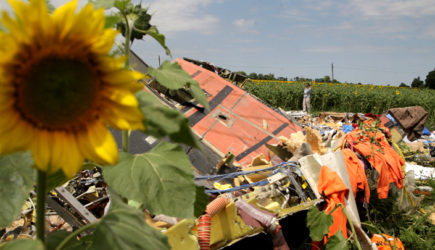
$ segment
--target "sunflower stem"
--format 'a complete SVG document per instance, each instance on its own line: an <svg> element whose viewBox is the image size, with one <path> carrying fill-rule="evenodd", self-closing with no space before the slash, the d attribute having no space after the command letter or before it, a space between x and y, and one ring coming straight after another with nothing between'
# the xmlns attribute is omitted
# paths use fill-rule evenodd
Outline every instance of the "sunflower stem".
<svg viewBox="0 0 435 250"><path fill-rule="evenodd" d="M66 247L69 242L74 239L82 233L90 229L91 228L95 227L99 224L97 223L90 223L78 229L70 234L65 238L63 240L56 248L55 250L60 250Z"/></svg>
<svg viewBox="0 0 435 250"><path fill-rule="evenodd" d="M37 173L37 185L36 189L37 195L36 218L36 225L37 237L41 242L45 243L45 211L46 189L46 181L47 183L46 173L42 171L38 170Z"/></svg>
<svg viewBox="0 0 435 250"><path fill-rule="evenodd" d="M122 13L126 22L126 26L125 45L125 58L126 56L125 68L129 69L129 60L130 48L130 44L131 30L132 28L127 17L125 13ZM129 151L129 131L122 131L122 149L123 151L128 153Z"/></svg>
<svg viewBox="0 0 435 250"><path fill-rule="evenodd" d="M130 131L122 131L122 148L123 152L129 152L129 134L128 132Z"/></svg>

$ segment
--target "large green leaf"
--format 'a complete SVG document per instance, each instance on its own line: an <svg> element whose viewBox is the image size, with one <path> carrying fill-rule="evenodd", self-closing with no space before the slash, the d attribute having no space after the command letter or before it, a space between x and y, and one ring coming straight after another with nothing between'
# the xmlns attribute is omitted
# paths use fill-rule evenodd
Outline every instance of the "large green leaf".
<svg viewBox="0 0 435 250"><path fill-rule="evenodd" d="M42 242L38 240L22 239L18 239L20 240L15 240L2 244L0 244L0 250L21 250L25 249L40 250L44 250L44 246Z"/></svg>
<svg viewBox="0 0 435 250"><path fill-rule="evenodd" d="M310 236L313 241L318 241L322 240L325 235L329 232L329 228L333 223L333 216L329 215L322 211L319 211L317 207L313 205L309 210L307 214L307 226L310 231Z"/></svg>
<svg viewBox="0 0 435 250"><path fill-rule="evenodd" d="M62 170L58 170L58 171L52 174L47 176L47 189L48 191L52 190L57 187L63 184L68 181L68 179Z"/></svg>
<svg viewBox="0 0 435 250"><path fill-rule="evenodd" d="M156 69L149 67L148 74L152 76L156 79L158 83L170 89L174 90L182 88L186 86L190 87L190 91L197 101L201 104L208 109L209 107L206 96L199 86L199 84L186 72L185 72L177 62L164 61L160 67Z"/></svg>
<svg viewBox="0 0 435 250"><path fill-rule="evenodd" d="M190 89L190 92L195 99L196 99L198 103L202 104L206 109L210 109L209 104L207 98L204 93L204 92L200 87L198 82L196 81L190 81L188 85Z"/></svg>
<svg viewBox="0 0 435 250"><path fill-rule="evenodd" d="M71 234L72 233L67 231L61 230L57 231L55 231L49 234L48 235L46 239L46 249L49 250L55 250L63 240ZM61 250L80 250L89 249L89 245L93 242L91 241L87 241L88 238L92 239L92 237L88 236L87 236L78 241L78 240L74 238L67 243L67 245Z"/></svg>
<svg viewBox="0 0 435 250"><path fill-rule="evenodd" d="M349 249L349 246L347 245L347 241L344 237L341 231L341 229L339 229L334 235L329 238L327 243L325 247L325 250L340 250Z"/></svg>
<svg viewBox="0 0 435 250"><path fill-rule="evenodd" d="M33 163L30 153L16 153L9 155L0 157L0 227L4 227L9 226L12 221L18 216L21 211L21 208L30 191L33 187L34 170L31 167Z"/></svg>
<svg viewBox="0 0 435 250"><path fill-rule="evenodd" d="M188 82L192 81L191 76L182 69L180 65L176 62L172 62L165 60L157 70L149 66L148 74L156 78L157 81L164 86L170 89L176 90L184 87Z"/></svg>
<svg viewBox="0 0 435 250"><path fill-rule="evenodd" d="M95 8L100 8L109 9L115 6L115 0L89 0L88 2L92 4Z"/></svg>
<svg viewBox="0 0 435 250"><path fill-rule="evenodd" d="M135 30L142 33L150 35L152 37L164 48L167 55L171 56L171 53L168 47L166 46L165 41L165 36L162 34L160 34L156 26L152 26L152 27L146 30L142 30L135 27Z"/></svg>
<svg viewBox="0 0 435 250"><path fill-rule="evenodd" d="M124 12L129 4L131 5L131 1L129 0L115 0L114 3L114 7L115 7L122 12Z"/></svg>
<svg viewBox="0 0 435 250"><path fill-rule="evenodd" d="M205 188L202 186L196 186L196 197L194 205L194 216L197 217L198 217L203 214L209 202L209 198L207 194L205 192Z"/></svg>
<svg viewBox="0 0 435 250"><path fill-rule="evenodd" d="M140 108L145 118L144 121L144 125L146 129L146 133L157 138L161 138L168 135L173 142L183 143L192 147L200 148L199 143L190 128L188 120L181 112L172 108L168 107L161 103L159 99L152 94L144 91L138 91L136 95L137 99L138 99Z"/></svg>
<svg viewBox="0 0 435 250"><path fill-rule="evenodd" d="M117 23L121 20L121 16L117 15L106 15L105 24L105 28L107 28L114 27L116 23Z"/></svg>
<svg viewBox="0 0 435 250"><path fill-rule="evenodd" d="M191 218L194 216L195 186L193 178L193 171L192 166L187 156L181 146L172 144L167 142L162 142L149 152L138 155L132 155L125 153L120 153L119 162L116 166L110 166L103 168L103 175L107 183L117 192L124 197L143 203L145 208L149 209L152 214L164 214L177 217Z"/></svg>
<svg viewBox="0 0 435 250"><path fill-rule="evenodd" d="M122 202L121 198L113 192L110 192L111 202L111 207L108 213L99 221L93 234L92 233L93 242L89 249L111 249L115 250L134 249L147 249L152 250L159 249L170 249L167 239L167 237L160 232L150 227L145 221L143 213L139 210L128 205Z"/></svg>

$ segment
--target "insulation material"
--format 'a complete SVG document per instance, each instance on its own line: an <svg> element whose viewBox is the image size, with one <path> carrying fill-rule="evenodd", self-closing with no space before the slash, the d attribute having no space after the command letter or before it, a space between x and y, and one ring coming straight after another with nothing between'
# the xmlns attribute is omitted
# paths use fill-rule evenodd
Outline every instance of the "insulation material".
<svg viewBox="0 0 435 250"><path fill-rule="evenodd" d="M283 136L279 137L280 141L284 144L285 144L288 150L293 153L294 152L302 145L302 143L306 142L306 138L302 131L298 131L298 132L291 134L289 139Z"/></svg>
<svg viewBox="0 0 435 250"><path fill-rule="evenodd" d="M254 158L253 158L251 163L250 166L254 166L252 167L266 165L271 166L270 162L267 160L265 156L262 153L260 154Z"/></svg>
<svg viewBox="0 0 435 250"><path fill-rule="evenodd" d="M309 128L311 127L307 127L305 128L306 134L306 139L307 141L311 146L313 152L321 154L325 154L327 150L323 145L322 142L322 138L319 131L314 129Z"/></svg>

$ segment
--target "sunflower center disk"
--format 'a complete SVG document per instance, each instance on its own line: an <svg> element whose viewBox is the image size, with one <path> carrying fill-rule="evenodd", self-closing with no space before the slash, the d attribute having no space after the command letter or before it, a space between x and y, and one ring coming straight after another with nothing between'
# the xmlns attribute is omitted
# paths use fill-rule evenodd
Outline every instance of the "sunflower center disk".
<svg viewBox="0 0 435 250"><path fill-rule="evenodd" d="M32 67L24 77L18 88L19 102L19 108L26 118L39 127L47 129L79 129L87 123L92 117L95 107L94 103L97 98L98 81L93 70L89 64L74 60L54 59L45 59Z"/></svg>

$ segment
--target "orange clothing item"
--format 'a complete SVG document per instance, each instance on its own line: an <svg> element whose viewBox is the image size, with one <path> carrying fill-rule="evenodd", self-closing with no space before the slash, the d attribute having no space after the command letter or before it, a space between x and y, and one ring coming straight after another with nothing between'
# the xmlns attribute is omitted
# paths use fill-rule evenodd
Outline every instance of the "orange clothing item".
<svg viewBox="0 0 435 250"><path fill-rule="evenodd" d="M326 196L327 207L325 211L327 213L334 209L337 204L341 203L345 208L345 198L347 199L349 194L349 190L340 177L336 172L325 166L321 166L320 175L318 181L318 190L322 195ZM340 229L346 239L347 237L347 231L346 229L347 219L341 208L337 208L331 215L333 216L333 223L329 229L328 237L330 237L336 233Z"/></svg>
<svg viewBox="0 0 435 250"><path fill-rule="evenodd" d="M384 237L378 234L374 234L370 241L373 243L375 243L378 248L378 250L392 250L394 247L395 244L396 250L403 250L405 249L400 239L396 237L393 240L393 237L386 234L382 234ZM384 238L385 236L386 240Z"/></svg>
<svg viewBox="0 0 435 250"><path fill-rule="evenodd" d="M378 196L381 200L388 197L389 186L393 181L398 188L402 188L404 176L402 166L404 165L404 161L400 156L389 144L385 139L385 136L380 132L375 133L370 132L369 136L371 137L375 136L376 144L372 144L370 138L363 134L362 130L356 129L346 135L343 145L346 141L350 143L358 153L366 158L371 165L375 168L379 175L377 188Z"/></svg>
<svg viewBox="0 0 435 250"><path fill-rule="evenodd" d="M352 150L348 149L342 149L342 153L349 177L354 197L356 197L357 191L364 190L367 203L369 203L370 197L370 190L368 184L367 178L363 167L360 161L356 155Z"/></svg>

